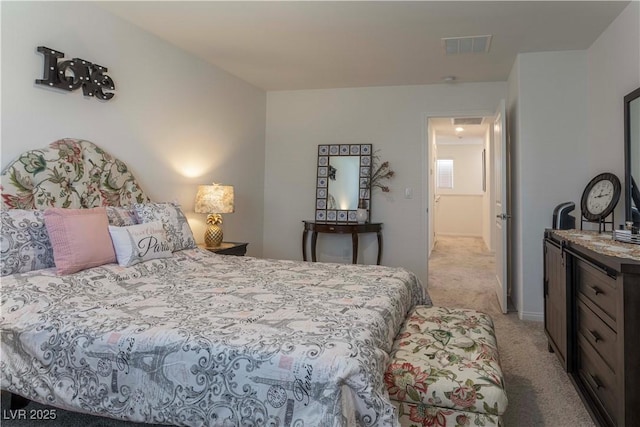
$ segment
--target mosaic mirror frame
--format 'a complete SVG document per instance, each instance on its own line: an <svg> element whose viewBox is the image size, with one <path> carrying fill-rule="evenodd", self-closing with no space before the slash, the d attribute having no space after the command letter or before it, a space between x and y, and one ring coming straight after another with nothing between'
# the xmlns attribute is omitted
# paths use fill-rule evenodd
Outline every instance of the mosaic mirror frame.
<svg viewBox="0 0 640 427"><path fill-rule="evenodd" d="M356 213L356 209L343 210L330 208L328 205L330 162L331 158L335 156L353 156L359 158L358 195L360 200L364 200L368 211L369 210L371 201L368 186L368 182L371 174L372 154L372 144L322 144L318 145L315 211L315 220L325 222L336 222L357 223Z"/></svg>

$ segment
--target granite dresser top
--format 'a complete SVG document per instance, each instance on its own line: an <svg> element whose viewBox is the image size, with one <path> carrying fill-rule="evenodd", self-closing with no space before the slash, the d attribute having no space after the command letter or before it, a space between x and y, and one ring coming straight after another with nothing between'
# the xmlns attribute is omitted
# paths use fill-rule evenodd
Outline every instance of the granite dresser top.
<svg viewBox="0 0 640 427"><path fill-rule="evenodd" d="M587 231L572 229L570 230L550 230L554 233L566 240L585 247L595 252L605 255L615 257L632 259L640 262L640 245L622 242L614 240L611 232L598 233L597 231Z"/></svg>

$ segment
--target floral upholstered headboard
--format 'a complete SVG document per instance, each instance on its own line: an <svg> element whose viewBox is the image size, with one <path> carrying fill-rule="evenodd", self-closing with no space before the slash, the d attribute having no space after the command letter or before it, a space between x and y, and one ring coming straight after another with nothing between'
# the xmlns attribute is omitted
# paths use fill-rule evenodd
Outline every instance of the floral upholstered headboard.
<svg viewBox="0 0 640 427"><path fill-rule="evenodd" d="M66 138L52 143L46 148L28 151L22 154L2 171L0 178L1 205L3 209L44 209L48 207L77 208L89 208L101 206L129 206L135 203L147 203L149 199L140 187L125 163L113 157L89 141Z"/></svg>

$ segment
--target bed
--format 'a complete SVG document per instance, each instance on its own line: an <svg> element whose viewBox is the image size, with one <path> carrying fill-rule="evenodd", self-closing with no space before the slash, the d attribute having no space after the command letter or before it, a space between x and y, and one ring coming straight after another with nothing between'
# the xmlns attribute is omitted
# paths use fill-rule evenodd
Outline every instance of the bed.
<svg viewBox="0 0 640 427"><path fill-rule="evenodd" d="M383 380L393 340L408 312L416 305L431 305L425 289L414 274L403 269L378 266L319 263L226 256L198 249L179 205L149 201L127 166L87 140L62 139L41 150L27 151L2 172L2 303L0 317L2 356L0 364L2 389L25 398L68 410L145 423L198 426L395 426L399 424ZM70 272L61 272L62 258L57 232L51 228L50 215L66 209L61 215L80 211L106 215L109 231L160 223L163 237L162 256L136 259L132 265L121 265L119 252L115 262L103 262ZM86 252L101 239L94 239L81 251ZM120 243L111 235L116 253Z"/></svg>

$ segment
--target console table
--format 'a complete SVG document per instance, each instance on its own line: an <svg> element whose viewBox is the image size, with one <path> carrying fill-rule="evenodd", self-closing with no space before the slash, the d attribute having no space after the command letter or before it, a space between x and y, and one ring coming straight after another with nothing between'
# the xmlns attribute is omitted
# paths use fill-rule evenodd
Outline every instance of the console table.
<svg viewBox="0 0 640 427"><path fill-rule="evenodd" d="M302 239L302 246L303 260L307 261L306 245L308 233L312 231L311 244L311 258L312 262L317 262L316 251L317 233L351 234L352 238L352 263L357 264L359 233L370 233L375 232L377 235L378 246L377 261L377 265L380 265L382 253L382 223L358 223L336 222L312 221L303 221L304 225L304 229Z"/></svg>

